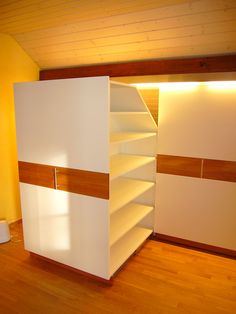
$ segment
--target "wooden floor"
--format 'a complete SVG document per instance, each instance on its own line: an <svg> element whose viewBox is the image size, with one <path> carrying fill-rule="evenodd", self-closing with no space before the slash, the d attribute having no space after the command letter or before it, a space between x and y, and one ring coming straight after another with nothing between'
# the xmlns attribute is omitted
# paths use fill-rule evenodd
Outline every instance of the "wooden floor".
<svg viewBox="0 0 236 314"><path fill-rule="evenodd" d="M5 244L0 244L0 314L18 313L25 314L82 313L101 314L112 313L122 314L129 313L163 313L167 314L178 313L198 314L236 313L236 261L229 259L150 240L145 244L141 251L128 262L115 278L113 286L107 286L43 261L32 258L24 251L20 224L11 231L12 241Z"/></svg>

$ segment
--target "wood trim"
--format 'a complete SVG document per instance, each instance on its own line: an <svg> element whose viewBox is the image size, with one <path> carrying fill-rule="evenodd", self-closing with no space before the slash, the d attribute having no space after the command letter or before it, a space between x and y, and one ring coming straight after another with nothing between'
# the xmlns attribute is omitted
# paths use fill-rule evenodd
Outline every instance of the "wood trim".
<svg viewBox="0 0 236 314"><path fill-rule="evenodd" d="M218 180L230 182L236 182L236 161L226 161L220 160L204 159L203 168L203 178L208 179Z"/></svg>
<svg viewBox="0 0 236 314"><path fill-rule="evenodd" d="M46 165L34 163L20 161L18 162L19 172L19 181L25 183L51 188L54 188L54 168L55 167Z"/></svg>
<svg viewBox="0 0 236 314"><path fill-rule="evenodd" d="M197 158L189 157L176 156L168 155L164 155L158 154L157 157L157 171L158 173L162 173L176 175L194 177L201 177L201 159Z"/></svg>
<svg viewBox="0 0 236 314"><path fill-rule="evenodd" d="M15 221L9 223L9 226L13 228L15 228L17 225L22 224L22 218L18 219Z"/></svg>
<svg viewBox="0 0 236 314"><path fill-rule="evenodd" d="M32 252L30 250L29 252L31 256L31 257L46 261L52 264L56 265L60 267L84 276L100 282L104 283L108 285L113 285L114 278L116 277L116 276L124 266L130 262L133 256L137 255L138 253L142 248L147 240L146 238L140 245L124 262L116 271L111 277L109 280L89 273L78 269L67 265L48 258ZM149 238L153 236L152 234Z"/></svg>
<svg viewBox="0 0 236 314"><path fill-rule="evenodd" d="M89 171L52 166L26 162L20 161L18 162L19 168L19 182L26 183L66 191L75 193L85 195L96 197L104 199L109 199L109 174Z"/></svg>
<svg viewBox="0 0 236 314"><path fill-rule="evenodd" d="M108 76L113 77L132 76L153 75L176 74L204 73L223 72L229 72L236 71L236 55L222 55L220 56L189 58L144 61L136 62L130 62L115 64L108 64L68 68L41 70L40 73L40 80L45 80L60 79L97 76Z"/></svg>
<svg viewBox="0 0 236 314"><path fill-rule="evenodd" d="M151 237L152 240L154 240L183 246L184 247L188 247L196 249L210 253L213 253L222 256L229 257L235 259L236 259L236 251L234 250L224 248L206 244L193 241L180 238L162 234L156 233L154 233Z"/></svg>
<svg viewBox="0 0 236 314"><path fill-rule="evenodd" d="M113 278L109 279L109 280L89 273L78 269L64 264L48 258L37 254L32 252L29 252L31 257L42 260L46 262L60 267L78 274L99 282L104 283L107 285L111 286L113 283Z"/></svg>
<svg viewBox="0 0 236 314"><path fill-rule="evenodd" d="M81 170L65 168L60 167L56 167L57 186L56 187L57 189L75 193L97 197L105 199L109 199L109 174Z"/></svg>
<svg viewBox="0 0 236 314"><path fill-rule="evenodd" d="M156 158L157 158L157 165L156 172L159 173L184 176L195 177L206 179L218 180L222 181L231 182L236 182L236 161L232 161L218 160L199 158L167 155L158 154Z"/></svg>

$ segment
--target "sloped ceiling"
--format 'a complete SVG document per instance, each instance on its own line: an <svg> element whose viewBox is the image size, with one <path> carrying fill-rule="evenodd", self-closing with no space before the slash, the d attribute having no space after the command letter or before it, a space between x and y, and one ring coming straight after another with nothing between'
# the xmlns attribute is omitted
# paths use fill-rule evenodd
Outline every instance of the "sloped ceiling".
<svg viewBox="0 0 236 314"><path fill-rule="evenodd" d="M130 0L83 0L79 1L73 0L52 0L44 1L32 0L10 1L0 0L0 32L12 35L22 47L42 69L76 66L92 64L115 63L119 62L183 57L227 54L236 53L236 0L230 0Z"/></svg>

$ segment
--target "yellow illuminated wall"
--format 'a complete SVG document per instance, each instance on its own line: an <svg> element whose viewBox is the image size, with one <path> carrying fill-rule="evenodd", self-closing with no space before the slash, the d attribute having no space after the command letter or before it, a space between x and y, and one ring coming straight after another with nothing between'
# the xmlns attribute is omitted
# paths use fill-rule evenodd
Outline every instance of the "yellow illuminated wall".
<svg viewBox="0 0 236 314"><path fill-rule="evenodd" d="M7 219L9 223L18 220L21 216L19 197L17 164L17 154L15 128L14 105L13 84L17 82L38 80L39 68L22 49L13 38L4 34L0 34L0 219Z"/></svg>

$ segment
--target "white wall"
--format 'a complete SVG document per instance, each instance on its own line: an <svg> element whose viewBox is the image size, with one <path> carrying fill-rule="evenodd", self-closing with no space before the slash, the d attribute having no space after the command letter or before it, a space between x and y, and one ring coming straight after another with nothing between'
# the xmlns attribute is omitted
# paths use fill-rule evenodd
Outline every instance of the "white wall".
<svg viewBox="0 0 236 314"><path fill-rule="evenodd" d="M160 90L158 141L158 154L206 158L222 160L236 161L236 85L226 88L222 84L216 88L211 87L203 85L184 88L170 89L164 88ZM164 174L157 174L157 210L155 232L167 235L226 248L236 250L236 183Z"/></svg>

